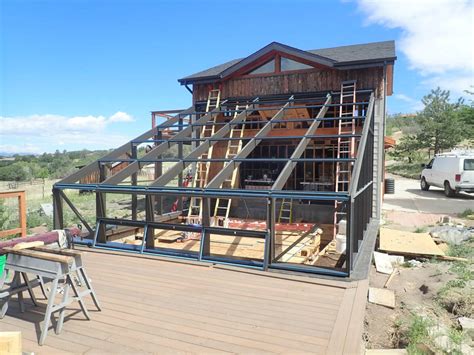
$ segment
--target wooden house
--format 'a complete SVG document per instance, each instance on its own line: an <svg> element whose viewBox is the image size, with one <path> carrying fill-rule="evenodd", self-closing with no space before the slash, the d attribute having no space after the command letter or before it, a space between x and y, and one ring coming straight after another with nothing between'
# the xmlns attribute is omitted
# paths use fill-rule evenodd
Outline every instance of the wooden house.
<svg viewBox="0 0 474 355"><path fill-rule="evenodd" d="M274 42L243 58L235 59L178 80L192 95L192 105L186 110L152 111L153 128L103 158L56 184L56 229L62 225L62 215L59 191L65 189L89 189L97 194L97 228L88 227L93 245L190 258L201 261L220 262L257 267L266 270L278 269L345 276L357 274L359 269L367 266L367 258L360 255L371 252L380 216L386 97L392 94L395 53L394 41L388 41L313 50L304 50ZM131 194L131 217L119 219L107 217L104 196L109 193ZM138 226L142 234L114 240L106 233L109 225L129 226L134 232ZM155 180L149 183L140 182L140 170L154 168ZM80 179L95 172L101 178L98 184L77 183ZM109 169L110 164L118 161L125 164L119 172ZM142 157L136 151L142 145L152 145ZM154 118L165 115L166 122L157 125ZM140 210L138 200L143 200L144 209ZM119 159L126 153L131 159ZM175 157L169 151L175 148Z"/></svg>

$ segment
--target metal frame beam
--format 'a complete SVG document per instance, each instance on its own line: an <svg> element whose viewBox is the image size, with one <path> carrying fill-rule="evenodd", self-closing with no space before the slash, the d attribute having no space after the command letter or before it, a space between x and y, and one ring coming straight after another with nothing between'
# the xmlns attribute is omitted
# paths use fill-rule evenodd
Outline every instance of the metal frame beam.
<svg viewBox="0 0 474 355"><path fill-rule="evenodd" d="M211 138L217 138L217 139L225 137L231 130L231 124L243 122L247 116L247 111L243 111L243 112L237 115L229 122L212 136L207 139L195 149L187 156L183 159L180 159L179 162L174 165L170 168L161 176L148 186L165 186L169 182L177 175L181 173L185 169L193 162L189 160L199 159L197 158L208 151L209 151L210 147L216 144L217 142L210 139ZM257 97L251 105L255 110L257 107L258 97Z"/></svg>
<svg viewBox="0 0 474 355"><path fill-rule="evenodd" d="M134 173L140 171L140 163L137 161L135 161L122 170L113 175L105 180L101 183L102 185L111 184L117 184L121 182L129 176ZM176 142L169 141L161 144L153 148L151 151L144 155L142 159L155 159L162 154L167 150L176 144ZM194 125L192 124L185 128L175 135L175 138L182 139L180 138L188 137L191 135L194 129ZM205 123L209 121L215 113L216 115L219 108L220 107L216 107L213 111L209 112L197 121L196 123ZM176 117L176 122L179 122L179 117Z"/></svg>
<svg viewBox="0 0 474 355"><path fill-rule="evenodd" d="M262 140L258 138L268 135L273 128L276 123L272 121L277 120L283 116L287 107L289 107L293 99L292 95L288 100L286 104L278 110L278 111L260 130L242 149L235 157L231 159L227 165L209 182L206 188L219 188L222 184L229 176L241 163L235 159L245 159L258 145Z"/></svg>
<svg viewBox="0 0 474 355"><path fill-rule="evenodd" d="M331 103L332 98L330 94L328 94L325 104L320 110L317 115L314 121L310 126L304 136L300 141L298 145L283 169L282 170L276 180L274 184L272 185L271 190L281 190L284 186L298 162L292 161L295 159L299 159L303 154L306 148L312 139L307 136L313 136L317 129L321 123L320 118L324 117L328 109L327 105Z"/></svg>
<svg viewBox="0 0 474 355"><path fill-rule="evenodd" d="M61 183L73 183L90 174L99 169L99 165L97 161L85 166L78 171L59 181ZM156 127L151 129L138 137L134 140L142 140L147 139L154 136L156 131L166 127L177 122L178 122L180 115L186 114L186 115L193 111L193 107L192 106L187 109L183 111L169 120L166 121L162 124ZM116 158L123 154L131 152L132 148L131 142L128 142L123 145L109 153L102 158L107 159L111 159Z"/></svg>
<svg viewBox="0 0 474 355"><path fill-rule="evenodd" d="M368 136L368 134L371 124L373 113L375 98L373 92L370 97L369 104L363 128L362 134L362 138L359 144L352 176L350 183L349 190L351 196L355 196L357 189L358 183L363 161L363 154L364 154Z"/></svg>

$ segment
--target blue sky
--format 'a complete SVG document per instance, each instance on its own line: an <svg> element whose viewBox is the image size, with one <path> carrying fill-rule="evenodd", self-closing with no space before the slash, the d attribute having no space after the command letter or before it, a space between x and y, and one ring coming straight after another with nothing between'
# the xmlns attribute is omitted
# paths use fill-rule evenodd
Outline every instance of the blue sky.
<svg viewBox="0 0 474 355"><path fill-rule="evenodd" d="M83 149L113 148L135 137L150 127L150 110L185 108L190 105L191 96L176 80L181 77L234 58L246 56L275 40L302 49L312 49L393 39L397 41L394 94L389 100L389 112L412 112L421 108L419 99L438 84L453 91L454 96L459 95L473 83L472 56L468 43L473 43L472 1L430 1L431 8L405 0L393 1L212 1L169 1L119 0L23 1L2 0L0 26L0 152L35 152Z"/></svg>

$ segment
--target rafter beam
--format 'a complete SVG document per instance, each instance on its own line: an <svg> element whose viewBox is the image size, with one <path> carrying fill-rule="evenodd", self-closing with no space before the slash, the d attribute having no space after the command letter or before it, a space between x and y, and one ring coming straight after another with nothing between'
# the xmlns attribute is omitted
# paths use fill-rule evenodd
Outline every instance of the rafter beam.
<svg viewBox="0 0 474 355"><path fill-rule="evenodd" d="M293 96L291 96L286 104L279 109L279 110L260 130L242 149L236 156L231 159L228 163L208 184L205 188L219 188L222 184L232 173L234 169L238 168L242 161L235 161L235 159L244 159L263 141L260 138L267 136L273 128L274 125L279 124L272 121L278 120L285 115L285 110L290 104L293 99Z"/></svg>
<svg viewBox="0 0 474 355"><path fill-rule="evenodd" d="M284 186L298 162L292 160L294 159L299 159L303 154L306 148L312 139L310 136L314 135L314 134L321 123L320 119L324 117L329 107L328 105L330 104L332 99L330 94L328 94L324 105L319 111L315 119L310 126L306 132L304 137L300 141L298 145L288 161L285 166L280 173L272 187L271 190L281 190Z"/></svg>
<svg viewBox="0 0 474 355"><path fill-rule="evenodd" d="M215 139L219 139L224 137L230 132L232 128L234 123L243 122L246 118L248 114L248 110L244 110L244 111L237 115L212 136L207 139L195 149L187 156L183 159L182 159L165 172L162 176L157 179L152 183L148 186L164 186L168 183L177 175L187 168L192 162L186 160L191 159L196 159L208 151L210 147L218 143L218 140L212 140L209 138ZM250 106L257 108L258 97Z"/></svg>
<svg viewBox="0 0 474 355"><path fill-rule="evenodd" d="M147 139L154 136L157 131L164 126L168 127L170 125L177 123L180 115L192 113L194 109L193 107L189 107L189 108L185 110L168 120L144 133L138 137L131 141L123 145L104 156L102 159L106 160L111 159L115 159L126 153L130 153L132 145L131 142L136 140L139 141ZM82 168L78 171L59 181L59 183L74 183L83 178L94 172L99 170L99 163L100 162L96 161L89 164Z"/></svg>
<svg viewBox="0 0 474 355"><path fill-rule="evenodd" d="M122 170L111 176L104 181L101 185L114 185L120 183L132 174L138 172L140 169L140 165L139 161L135 161ZM156 159L174 145L179 142L167 141L155 147L149 152L140 159L149 160ZM174 138L178 139L189 137L192 133L195 125L191 124L175 135ZM206 114L194 123L196 124L200 124L208 122L212 117L213 114L219 114L213 111L219 111L220 109L218 106L217 108Z"/></svg>

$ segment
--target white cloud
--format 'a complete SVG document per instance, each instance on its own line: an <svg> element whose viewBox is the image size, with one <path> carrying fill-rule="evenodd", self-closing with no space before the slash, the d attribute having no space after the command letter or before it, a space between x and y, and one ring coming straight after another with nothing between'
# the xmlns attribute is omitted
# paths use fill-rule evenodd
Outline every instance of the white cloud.
<svg viewBox="0 0 474 355"><path fill-rule="evenodd" d="M47 136L68 134L68 132L77 133L83 133L100 132L104 130L107 125L118 122L132 122L133 118L129 114L119 111L108 118L101 116L80 116L68 117L60 115L44 114L46 115L35 115L15 117L4 117L0 116L0 134L5 135L23 135L28 136L33 135Z"/></svg>
<svg viewBox="0 0 474 355"><path fill-rule="evenodd" d="M390 28L398 28L402 30L402 35L397 41L397 48L408 58L411 68L426 76L435 76L430 79L430 86L443 86L459 93L468 88L474 81L474 53L472 43L474 44L473 5L471 0L390 0L386 1L366 0L358 0L359 7L367 16L367 22L380 24Z"/></svg>
<svg viewBox="0 0 474 355"><path fill-rule="evenodd" d="M402 93L397 93L399 94L394 94L393 97L396 100L398 100L408 104L408 109L413 112L414 111L418 111L422 110L424 106L423 105L421 101L408 96Z"/></svg>
<svg viewBox="0 0 474 355"><path fill-rule="evenodd" d="M109 118L109 122L133 122L134 120L132 116L124 112L120 111L117 112Z"/></svg>
<svg viewBox="0 0 474 355"><path fill-rule="evenodd" d="M131 139L127 136L109 131L118 123L135 121L131 115L120 111L107 118L103 116L78 116L70 117L52 114L9 117L0 117L0 152L11 153L41 153L45 151L53 151L60 146L69 150L80 149L106 149L116 147Z"/></svg>

